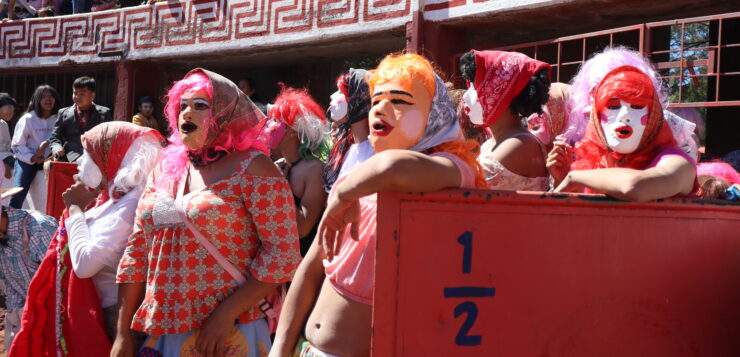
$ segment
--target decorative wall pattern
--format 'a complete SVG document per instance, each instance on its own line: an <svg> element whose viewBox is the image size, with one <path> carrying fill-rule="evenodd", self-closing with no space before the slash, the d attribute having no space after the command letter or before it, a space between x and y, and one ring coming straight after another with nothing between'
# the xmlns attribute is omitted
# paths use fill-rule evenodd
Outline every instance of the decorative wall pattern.
<svg viewBox="0 0 740 357"><path fill-rule="evenodd" d="M0 63L4 67L29 67L62 63L90 63L118 59L98 55L126 50L128 59L138 59L206 53L279 44L306 43L338 36L373 33L400 27L410 20L417 3L411 0L191 0L186 1L162 3L152 6L142 6L96 13L0 23Z"/></svg>

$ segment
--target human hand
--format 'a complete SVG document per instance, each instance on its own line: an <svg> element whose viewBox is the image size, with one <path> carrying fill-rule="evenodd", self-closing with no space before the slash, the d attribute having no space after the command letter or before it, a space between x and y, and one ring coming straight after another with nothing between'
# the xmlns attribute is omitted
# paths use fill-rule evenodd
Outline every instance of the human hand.
<svg viewBox="0 0 740 357"><path fill-rule="evenodd" d="M63 148L58 148L54 149L52 154L54 159L54 160L58 160L64 156L65 154L65 152Z"/></svg>
<svg viewBox="0 0 740 357"><path fill-rule="evenodd" d="M211 357L222 356L224 352L225 342L229 336L235 333L234 318L228 316L218 309L216 309L203 324L198 334L195 344L196 349L203 357Z"/></svg>
<svg viewBox="0 0 740 357"><path fill-rule="evenodd" d="M291 165L285 158L280 158L274 162L285 178L286 177L287 177L288 172L290 171Z"/></svg>
<svg viewBox="0 0 740 357"><path fill-rule="evenodd" d="M4 166L5 170L4 175L6 179L11 179L12 177L13 169L14 168L6 163L4 163L5 167Z"/></svg>
<svg viewBox="0 0 740 357"><path fill-rule="evenodd" d="M359 232L360 210L359 201L355 200L344 200L338 197L339 195L335 193L329 197L326 208L318 229L319 244L323 249L327 259L331 260L341 247L341 242L348 224L350 225L350 237L355 240L359 240Z"/></svg>
<svg viewBox="0 0 740 357"><path fill-rule="evenodd" d="M119 332L116 336L114 340L110 355L110 357L134 357L136 352L134 349L134 343L131 335L128 331L126 332Z"/></svg>
<svg viewBox="0 0 740 357"><path fill-rule="evenodd" d="M71 210L74 205L82 211L98 196L100 190L98 189L91 191L82 183L75 176L76 182L62 194L62 197L66 207Z"/></svg>
<svg viewBox="0 0 740 357"><path fill-rule="evenodd" d="M554 186L558 186L569 172L572 161L572 147L567 143L560 141L555 141L553 144L553 148L548 154L546 160L546 166L554 181Z"/></svg>
<svg viewBox="0 0 740 357"><path fill-rule="evenodd" d="M565 177L559 185L555 188L554 192L566 192L583 193L585 190L585 186L580 183L577 177L580 171L572 171L567 173Z"/></svg>

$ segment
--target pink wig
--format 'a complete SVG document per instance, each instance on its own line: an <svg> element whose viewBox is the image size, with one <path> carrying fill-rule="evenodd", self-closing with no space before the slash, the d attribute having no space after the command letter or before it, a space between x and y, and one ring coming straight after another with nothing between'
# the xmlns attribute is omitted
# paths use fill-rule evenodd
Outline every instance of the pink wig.
<svg viewBox="0 0 740 357"><path fill-rule="evenodd" d="M697 175L707 175L723 179L732 185L733 184L740 184L740 174L730 165L726 163L719 161L713 162L707 162L698 164L697 169Z"/></svg>
<svg viewBox="0 0 740 357"><path fill-rule="evenodd" d="M166 99L165 113L171 133L169 139L170 145L163 150L160 166L161 175L156 183L156 187L165 187L171 183L176 182L184 173L191 156L199 156L203 162L208 163L218 160L221 156L217 155L219 151L227 153L255 148L267 154L268 149L264 139L260 137L261 126L247 127L247 121L233 120L226 128L219 132L218 119L213 117L215 111L222 110L212 106L206 134L208 138L215 137L215 139L207 142L205 147L197 152L189 152L180 137L178 123L180 112L180 101L183 94L189 91L205 90L212 104L214 100L214 85L204 72L197 71L191 73L181 80L176 82L168 92ZM227 115L240 115L237 113L230 113Z"/></svg>
<svg viewBox="0 0 740 357"><path fill-rule="evenodd" d="M662 86L657 73L652 64L638 52L622 47L607 48L582 64L577 74L571 81L571 89L567 104L568 118L568 127L563 134L563 138L571 143L577 142L583 137L589 117L586 109L593 105L593 92L597 86L608 73L619 67L627 65L635 67L647 75L653 84L660 103L664 108L667 104L668 95Z"/></svg>

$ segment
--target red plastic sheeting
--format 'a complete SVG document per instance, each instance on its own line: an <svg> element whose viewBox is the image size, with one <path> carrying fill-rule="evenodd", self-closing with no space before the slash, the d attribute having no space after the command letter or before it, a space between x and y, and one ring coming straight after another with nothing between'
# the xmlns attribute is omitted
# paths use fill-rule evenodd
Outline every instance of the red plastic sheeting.
<svg viewBox="0 0 740 357"><path fill-rule="evenodd" d="M373 356L730 356L740 350L740 205L681 200L636 204L616 201L597 196L575 196L456 190L429 194L384 194L379 197L377 270L373 324Z"/></svg>
<svg viewBox="0 0 740 357"><path fill-rule="evenodd" d="M62 193L67 189L74 184L74 180L73 176L78 173L77 164L62 162L52 162L50 168L48 176L48 184L47 197L46 214L58 219L62 214L65 207L62 197Z"/></svg>

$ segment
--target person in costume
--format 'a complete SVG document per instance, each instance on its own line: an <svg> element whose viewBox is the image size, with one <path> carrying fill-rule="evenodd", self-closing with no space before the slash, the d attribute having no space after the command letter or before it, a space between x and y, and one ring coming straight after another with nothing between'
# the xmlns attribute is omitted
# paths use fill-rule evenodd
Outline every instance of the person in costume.
<svg viewBox="0 0 740 357"><path fill-rule="evenodd" d="M554 141L561 137L567 126L567 118L568 113L566 105L570 89L569 85L562 83L552 83L549 90L549 98L547 102L543 107L543 112L540 114L536 113L531 115L527 118L527 127L530 132L535 135L548 152L552 149Z"/></svg>
<svg viewBox="0 0 740 357"><path fill-rule="evenodd" d="M630 66L621 66L609 72L595 89L593 98L594 104L584 139L577 143L574 150L578 160L568 165L568 155L562 155L554 159L564 163L562 167L569 167L570 171L550 169L558 185L555 192L589 192L604 193L615 198L632 201L645 201L681 195L693 195L697 189L695 161L676 146L676 142L669 127L665 122L659 96L648 76L638 68Z"/></svg>
<svg viewBox="0 0 740 357"><path fill-rule="evenodd" d="M562 136L564 140L555 146L571 145L581 140L585 134L585 130L589 121L590 111L594 104L593 95L595 88L609 72L618 67L627 65L635 67L648 76L658 96L658 101L664 109L663 115L670 128L679 148L693 158L698 157L698 147L694 136L695 124L667 110L669 95L661 83L660 77L652 64L639 52L623 47L609 47L598 53L582 64L577 74L571 81L571 90L567 106L570 112L568 118L569 122L568 127Z"/></svg>
<svg viewBox="0 0 740 357"><path fill-rule="evenodd" d="M269 311L264 300L280 284L289 280L300 260L295 208L289 184L267 155L266 138L262 137L266 117L234 83L218 74L199 68L191 71L169 90L165 111L172 134L169 139L172 144L163 151L161 163L156 167L139 203L132 233L118 269L119 297L118 331L111 356L133 356L133 340L126 327L149 334L141 352L148 355L175 356L209 356L226 354L252 357L266 354L271 345L265 311Z"/></svg>
<svg viewBox="0 0 740 357"><path fill-rule="evenodd" d="M463 96L467 114L473 124L490 128L492 137L481 145L479 160L484 170L489 189L508 190L530 190L543 191L547 189L549 181L544 158L546 152L535 136L522 126L522 119L534 113L542 113L542 107L547 101L550 82L548 78L550 69L548 64L530 58L520 53L497 51L477 51L473 50L460 57L460 69L470 88Z"/></svg>
<svg viewBox="0 0 740 357"><path fill-rule="evenodd" d="M302 356L368 356L370 352L372 299L374 282L377 192L397 190L421 192L460 187L485 187L485 180L475 158L478 146L474 141L465 141L443 82L435 73L427 60L416 54L387 55L369 79L372 106L369 113L370 141L376 154L336 182L332 190L319 232L322 242L315 241L296 273L283 308L271 356L288 356L298 347ZM303 333L306 340L298 341Z"/></svg>
<svg viewBox="0 0 740 357"><path fill-rule="evenodd" d="M4 282L5 292L4 342L6 351L10 350L11 344L21 327L21 318L25 303L29 284L45 254L57 227L56 219L36 211L19 209L3 206L1 210L0 225L0 281ZM0 195L0 200L21 192L20 188L3 189Z"/></svg>
<svg viewBox="0 0 740 357"><path fill-rule="evenodd" d="M348 72L344 73L337 80L337 91L330 96L331 100L328 112L332 120L337 126L334 138L335 142L329 155L324 173L324 177L326 192L330 191L337 179L343 176L356 166L365 161L374 154L373 148L367 139L369 134L368 115L370 108L370 98L367 80L369 74L366 70L350 68Z"/></svg>
<svg viewBox="0 0 740 357"><path fill-rule="evenodd" d="M323 188L323 168L330 148L329 129L323 111L305 89L288 88L284 86L276 98L268 113L270 118L267 124L266 131L269 136L273 159L283 159L286 163L282 170L290 184L297 209L297 223L302 256L306 254L316 233L326 200L326 193Z"/></svg>
<svg viewBox="0 0 740 357"><path fill-rule="evenodd" d="M57 232L40 267L29 288L29 302L23 316L22 328L10 353L16 356L62 355L67 356L109 355L114 332L117 295L115 274L122 252L132 228L134 210L141 192L141 186L157 159L161 136L154 130L123 122L107 122L96 126L81 137L83 153L77 182L62 195L66 206ZM92 208L85 210L92 203Z"/></svg>
<svg viewBox="0 0 740 357"><path fill-rule="evenodd" d="M116 271L129 237L133 230L134 216L139 199L145 187L148 176L159 159L163 138L156 130L121 121L100 124L82 136L83 155L79 159L79 180L62 194L69 216L65 221L69 243L70 258L75 275L80 278L92 278L105 318L105 328L111 341L114 337L117 317L118 288L116 282ZM92 208L85 210L96 197L99 197Z"/></svg>

